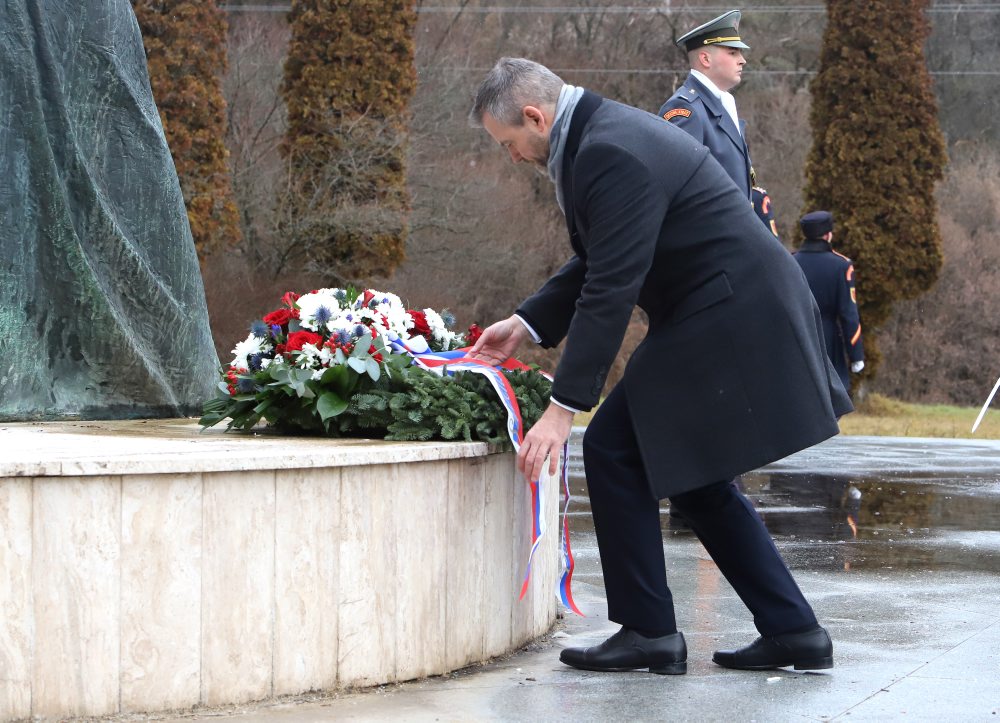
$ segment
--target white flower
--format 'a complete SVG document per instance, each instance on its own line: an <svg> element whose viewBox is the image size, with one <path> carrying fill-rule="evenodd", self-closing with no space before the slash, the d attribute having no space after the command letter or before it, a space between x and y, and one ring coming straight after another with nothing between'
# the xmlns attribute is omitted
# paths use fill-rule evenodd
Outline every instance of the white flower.
<svg viewBox="0 0 1000 723"><path fill-rule="evenodd" d="M318 331L334 318L340 315L340 303L334 294L337 290L323 289L316 292L301 296L296 302L299 308L300 316L299 322L303 328L313 331ZM316 316L324 317L321 322Z"/></svg>
<svg viewBox="0 0 1000 723"><path fill-rule="evenodd" d="M322 353L320 348L312 344L306 343L298 353L295 362L297 366L304 369L309 368L315 368L321 365L321 357Z"/></svg>
<svg viewBox="0 0 1000 723"><path fill-rule="evenodd" d="M433 339L441 346L442 350L446 351L450 350L456 346L456 342L460 335L449 330L440 314L433 309L426 307L423 311L425 315L428 326L430 328Z"/></svg>
<svg viewBox="0 0 1000 723"><path fill-rule="evenodd" d="M234 358L230 364L231 368L243 368L245 369L249 367L249 357L263 352L270 349L270 343L265 339L258 337L251 333L246 339L238 343L232 351Z"/></svg>

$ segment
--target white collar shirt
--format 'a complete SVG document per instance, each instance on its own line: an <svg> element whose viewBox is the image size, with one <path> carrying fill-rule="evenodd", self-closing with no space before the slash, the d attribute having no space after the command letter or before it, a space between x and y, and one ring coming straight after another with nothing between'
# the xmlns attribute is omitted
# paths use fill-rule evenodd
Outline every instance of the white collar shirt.
<svg viewBox="0 0 1000 723"><path fill-rule="evenodd" d="M719 89L706 75L695 69L691 69L691 74L698 80L722 103L723 107L731 118L738 131L742 134L742 130L740 125L734 96L730 93Z"/></svg>

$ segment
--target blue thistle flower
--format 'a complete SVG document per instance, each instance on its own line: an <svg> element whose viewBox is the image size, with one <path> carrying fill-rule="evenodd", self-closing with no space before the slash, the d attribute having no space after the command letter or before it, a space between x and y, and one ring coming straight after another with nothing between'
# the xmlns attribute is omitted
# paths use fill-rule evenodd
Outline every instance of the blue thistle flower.
<svg viewBox="0 0 1000 723"><path fill-rule="evenodd" d="M440 315L446 327L450 328L454 325L456 320L454 316L451 312L447 310L440 311Z"/></svg>
<svg viewBox="0 0 1000 723"><path fill-rule="evenodd" d="M253 335L258 338L264 339L268 338L271 329L262 320L256 320L251 325L250 330Z"/></svg>
<svg viewBox="0 0 1000 723"><path fill-rule="evenodd" d="M254 393L256 390L256 385L252 379L241 377L237 382L236 386L239 393L246 394Z"/></svg>
<svg viewBox="0 0 1000 723"><path fill-rule="evenodd" d="M354 327L354 336L359 337L365 334L367 330L364 325L359 324Z"/></svg>
<svg viewBox="0 0 1000 723"><path fill-rule="evenodd" d="M334 294L334 296L338 301L342 302L346 300L347 295L345 291L339 288Z"/></svg>
<svg viewBox="0 0 1000 723"><path fill-rule="evenodd" d="M321 326L326 324L332 317L331 311L324 306L320 306L315 312L314 319L317 325Z"/></svg>
<svg viewBox="0 0 1000 723"><path fill-rule="evenodd" d="M351 339L351 335L347 331L343 330L338 330L335 334L335 341L342 345L349 343Z"/></svg>
<svg viewBox="0 0 1000 723"><path fill-rule="evenodd" d="M253 354L248 357L248 369L253 372L260 371L262 367L261 361L267 356L262 353L256 353L258 354Z"/></svg>

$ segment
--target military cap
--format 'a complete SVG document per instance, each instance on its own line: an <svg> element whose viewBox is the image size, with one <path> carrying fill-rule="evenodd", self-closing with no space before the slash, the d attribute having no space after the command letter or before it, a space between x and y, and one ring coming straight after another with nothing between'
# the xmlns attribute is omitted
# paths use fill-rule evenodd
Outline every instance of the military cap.
<svg viewBox="0 0 1000 723"><path fill-rule="evenodd" d="M813 239L822 237L827 233L833 231L833 217L830 212L823 210L806 213L800 220L800 225L803 235L807 238Z"/></svg>
<svg viewBox="0 0 1000 723"><path fill-rule="evenodd" d="M684 34L675 41L678 47L686 51L691 51L699 48L711 46L722 46L750 50L749 46L742 42L738 31L738 27L741 17L741 10L732 10Z"/></svg>

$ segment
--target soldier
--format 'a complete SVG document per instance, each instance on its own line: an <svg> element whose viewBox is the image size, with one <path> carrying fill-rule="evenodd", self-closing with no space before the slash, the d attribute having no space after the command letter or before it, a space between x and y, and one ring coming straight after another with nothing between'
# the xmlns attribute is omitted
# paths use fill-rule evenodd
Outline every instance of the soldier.
<svg viewBox="0 0 1000 723"><path fill-rule="evenodd" d="M745 122L738 118L735 99L729 91L739 84L745 60L742 51L750 48L742 42L738 29L741 11L732 10L690 31L676 40L676 44L687 53L691 71L684 83L660 108L659 113L664 119L680 127L708 148L747 199L751 199L751 165L748 148L744 138Z"/></svg>
<svg viewBox="0 0 1000 723"><path fill-rule="evenodd" d="M861 329L854 282L854 267L850 259L832 249L833 221L831 212L821 210L808 213L800 219L800 226L805 239L794 257L804 272L821 313L827 352L835 369L839 375L845 389L850 389L848 358L851 372L858 373L864 368L864 354Z"/></svg>
<svg viewBox="0 0 1000 723"><path fill-rule="evenodd" d="M755 185L751 189L752 194L751 198L754 210L766 227L772 232L775 237L780 239L777 229L775 217L771 200L765 188Z"/></svg>

